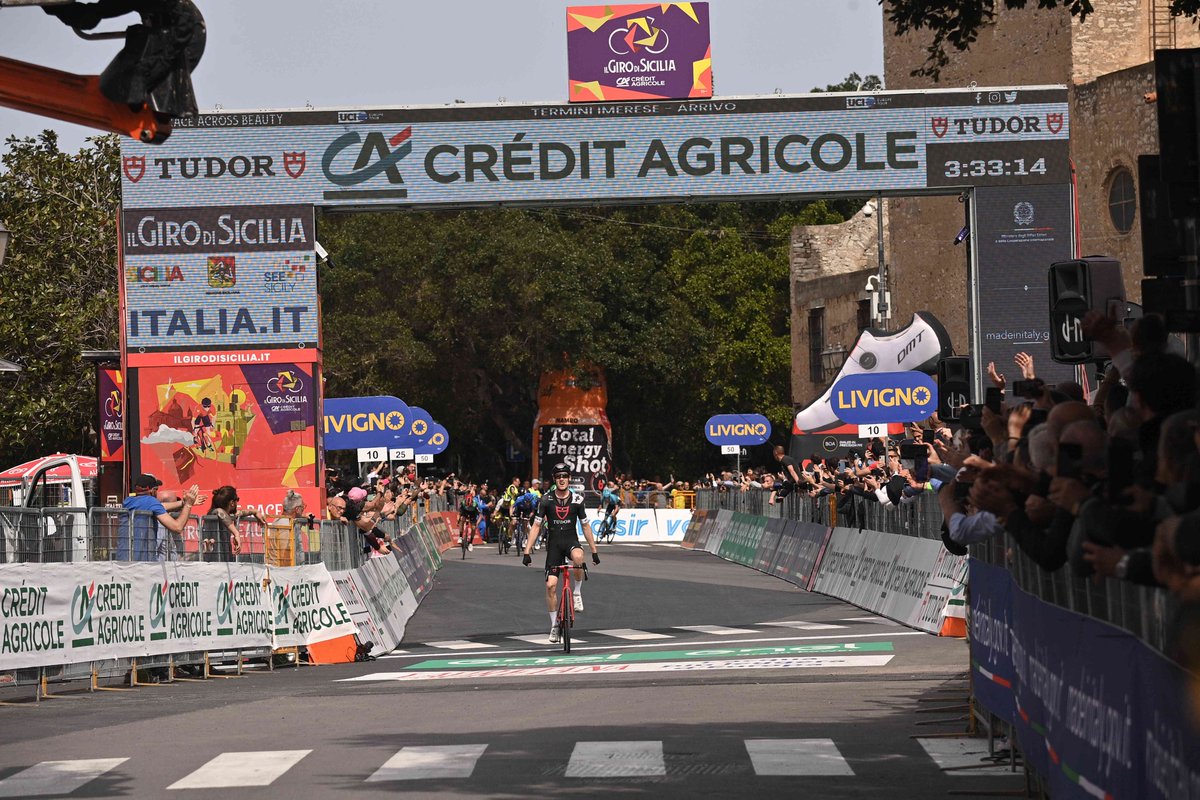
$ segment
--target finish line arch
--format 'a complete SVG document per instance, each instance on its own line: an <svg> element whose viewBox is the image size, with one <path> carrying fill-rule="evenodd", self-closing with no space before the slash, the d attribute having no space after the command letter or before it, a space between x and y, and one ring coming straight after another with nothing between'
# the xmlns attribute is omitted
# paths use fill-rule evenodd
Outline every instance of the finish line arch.
<svg viewBox="0 0 1200 800"><path fill-rule="evenodd" d="M173 136L160 147L122 141L121 342L130 430L140 444L130 449L131 469L159 474L168 486L233 483L248 504L277 505L284 485L296 488L319 508L320 323L317 299L315 209L356 210L797 199L872 194L899 196L1019 189L1069 196L1069 118L1066 86L1030 87L757 97L605 104L520 104L206 113L193 120L176 120ZM180 433L198 424L219 435L210 449L191 447ZM282 370L290 374L288 393L267 391L266 384Z"/></svg>

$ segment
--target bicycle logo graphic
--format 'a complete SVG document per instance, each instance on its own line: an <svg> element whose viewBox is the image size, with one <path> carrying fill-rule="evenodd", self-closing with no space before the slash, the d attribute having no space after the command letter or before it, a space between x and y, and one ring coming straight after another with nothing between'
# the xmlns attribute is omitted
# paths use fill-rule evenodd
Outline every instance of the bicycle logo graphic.
<svg viewBox="0 0 1200 800"><path fill-rule="evenodd" d="M272 378L267 381L267 390L272 393L295 392L299 391L303 388L303 384L299 377L292 371L280 371L278 375Z"/></svg>
<svg viewBox="0 0 1200 800"><path fill-rule="evenodd" d="M122 412L120 394L119 390L113 390L105 400L104 408L106 417L121 417Z"/></svg>
<svg viewBox="0 0 1200 800"><path fill-rule="evenodd" d="M628 26L614 29L609 35L608 46L615 55L626 55L637 52L643 48L650 54L660 54L668 48L669 37L666 31L653 25L654 17L641 17L628 20ZM643 39L634 38L644 33Z"/></svg>

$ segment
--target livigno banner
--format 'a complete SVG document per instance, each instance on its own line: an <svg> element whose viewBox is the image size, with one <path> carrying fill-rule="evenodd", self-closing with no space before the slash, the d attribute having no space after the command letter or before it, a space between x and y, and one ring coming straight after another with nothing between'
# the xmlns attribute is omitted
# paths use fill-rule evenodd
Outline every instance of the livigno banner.
<svg viewBox="0 0 1200 800"><path fill-rule="evenodd" d="M157 563L153 564L95 562L86 564L13 564L0 571L0 670L203 650L305 645L357 632L325 566L272 568L268 574L260 564Z"/></svg>

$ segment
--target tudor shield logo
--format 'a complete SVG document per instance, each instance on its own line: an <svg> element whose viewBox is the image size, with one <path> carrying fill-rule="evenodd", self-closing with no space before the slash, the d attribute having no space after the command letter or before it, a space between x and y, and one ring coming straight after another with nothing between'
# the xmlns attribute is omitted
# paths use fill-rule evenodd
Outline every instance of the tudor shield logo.
<svg viewBox="0 0 1200 800"><path fill-rule="evenodd" d="M1062 112L1058 113L1047 113L1046 120L1047 128L1051 133L1056 134L1060 132L1062 128L1064 119Z"/></svg>
<svg viewBox="0 0 1200 800"><path fill-rule="evenodd" d="M293 179L297 179L304 173L306 166L306 151L300 151L298 152L283 152L283 164L286 174Z"/></svg>
<svg viewBox="0 0 1200 800"><path fill-rule="evenodd" d="M139 182L145 174L146 164L146 156L128 156L122 158L122 165L123 171L127 178L133 183Z"/></svg>
<svg viewBox="0 0 1200 800"><path fill-rule="evenodd" d="M948 130L948 117L933 117L931 120L931 125L932 131L937 138L943 138Z"/></svg>
<svg viewBox="0 0 1200 800"><path fill-rule="evenodd" d="M566 520L570 510L569 504L565 506L556 504L554 508L556 516L559 520Z"/></svg>

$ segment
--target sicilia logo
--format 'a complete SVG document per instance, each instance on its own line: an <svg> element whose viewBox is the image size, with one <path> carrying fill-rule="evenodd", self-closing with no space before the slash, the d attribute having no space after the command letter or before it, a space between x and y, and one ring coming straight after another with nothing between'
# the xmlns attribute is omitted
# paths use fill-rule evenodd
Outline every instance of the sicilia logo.
<svg viewBox="0 0 1200 800"><path fill-rule="evenodd" d="M351 131L340 136L329 145L322 158L322 171L328 180L340 187L356 186L372 179L381 174L386 174L390 185L401 185L404 181L397 164L412 152L412 127L410 126L388 138L380 131L368 132L365 137L358 131ZM390 189L336 190L324 192L325 199L386 198L399 199L407 197L407 189ZM351 170L347 172L334 171L334 163L342 153L358 145L358 153Z"/></svg>

